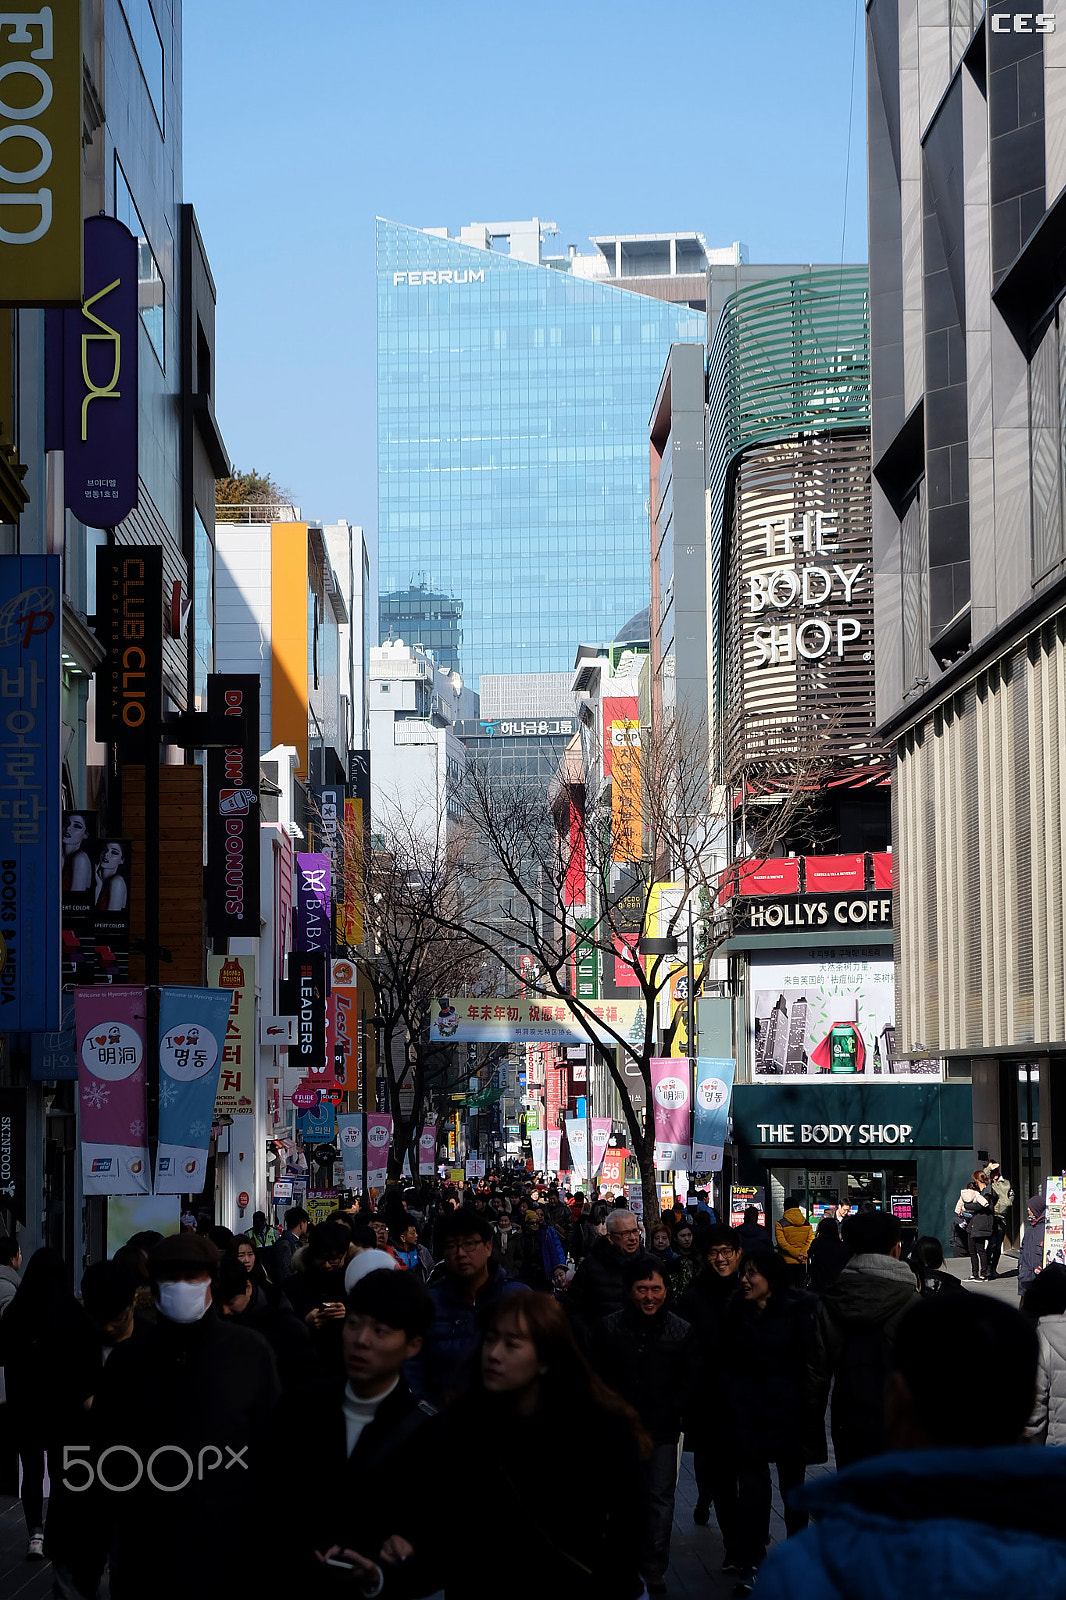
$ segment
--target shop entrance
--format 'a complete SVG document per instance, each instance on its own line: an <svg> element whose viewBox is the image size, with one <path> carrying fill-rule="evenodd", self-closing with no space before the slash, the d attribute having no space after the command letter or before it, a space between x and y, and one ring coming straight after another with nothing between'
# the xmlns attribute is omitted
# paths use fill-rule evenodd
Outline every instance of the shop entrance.
<svg viewBox="0 0 1066 1600"><path fill-rule="evenodd" d="M898 1162L868 1169L847 1163L822 1163L815 1167L771 1167L769 1194L772 1227L781 1218L787 1206L797 1204L813 1225L839 1205L847 1204L854 1210L869 1204L896 1216L903 1226L905 1242L914 1238L917 1231L917 1162Z"/></svg>

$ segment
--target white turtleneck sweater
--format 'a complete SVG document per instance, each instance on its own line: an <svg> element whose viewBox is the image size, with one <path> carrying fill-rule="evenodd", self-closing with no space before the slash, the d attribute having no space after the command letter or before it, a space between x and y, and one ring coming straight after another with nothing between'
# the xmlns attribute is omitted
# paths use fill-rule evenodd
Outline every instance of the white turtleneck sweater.
<svg viewBox="0 0 1066 1600"><path fill-rule="evenodd" d="M350 1382L346 1384L343 1402L343 1409L346 1432L346 1442L347 1456L351 1456L363 1431L373 1420L381 1403L396 1387L399 1381L398 1377L388 1389L371 1398L364 1399L357 1396L352 1389Z"/></svg>

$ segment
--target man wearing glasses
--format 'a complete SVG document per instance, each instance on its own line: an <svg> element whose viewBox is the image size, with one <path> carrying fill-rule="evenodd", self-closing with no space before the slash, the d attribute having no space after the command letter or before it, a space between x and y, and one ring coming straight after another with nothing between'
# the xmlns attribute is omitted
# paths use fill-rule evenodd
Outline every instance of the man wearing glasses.
<svg viewBox="0 0 1066 1600"><path fill-rule="evenodd" d="M478 1312L502 1294L526 1287L521 1282L509 1279L501 1263L492 1259L493 1229L490 1216L466 1207L444 1215L437 1235L444 1260L428 1286L434 1312L419 1355L405 1368L405 1377L413 1393L440 1408L461 1385L465 1365L479 1345Z"/></svg>
<svg viewBox="0 0 1066 1600"><path fill-rule="evenodd" d="M644 1255L638 1219L628 1208L615 1208L607 1216L607 1236L598 1239L583 1260L572 1281L566 1299L566 1308L588 1350L592 1330L603 1318L623 1308L627 1300L623 1279L626 1268L632 1261Z"/></svg>
<svg viewBox="0 0 1066 1600"><path fill-rule="evenodd" d="M708 1524L712 1503L725 1546L724 1572L741 1570L734 1554L739 1544L737 1516L737 1470L724 1445L721 1423L721 1338L725 1307L739 1285L738 1273L742 1252L736 1229L718 1223L697 1234L697 1248L705 1260L702 1270L678 1303L677 1313L693 1327L700 1352L699 1379L694 1400L684 1421L684 1449L692 1451L698 1498L692 1517L698 1526Z"/></svg>

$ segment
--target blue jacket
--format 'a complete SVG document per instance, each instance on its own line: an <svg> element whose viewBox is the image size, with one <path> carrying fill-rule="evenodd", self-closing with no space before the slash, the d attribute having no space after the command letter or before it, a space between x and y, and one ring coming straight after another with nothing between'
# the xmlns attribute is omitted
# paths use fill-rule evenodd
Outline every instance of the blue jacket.
<svg viewBox="0 0 1066 1600"><path fill-rule="evenodd" d="M814 1480L790 1497L790 1505L810 1511L818 1520L807 1531L771 1549L756 1583L754 1600L837 1600L860 1595L866 1600L897 1600L906 1596L936 1596L940 1600L964 1600L978 1592L1041 1596L1041 1600L1066 1600L1066 1526L1061 1512L1066 1491L1066 1449L1017 1446L979 1450L957 1449L904 1452L870 1458L834 1476Z"/></svg>
<svg viewBox="0 0 1066 1600"><path fill-rule="evenodd" d="M489 1278L473 1304L443 1271L428 1287L433 1304L433 1315L419 1355L404 1365L404 1376L414 1394L438 1407L442 1406L463 1383L467 1365L480 1345L479 1313L501 1295L526 1288L521 1282L509 1280L502 1266L494 1259L489 1265Z"/></svg>

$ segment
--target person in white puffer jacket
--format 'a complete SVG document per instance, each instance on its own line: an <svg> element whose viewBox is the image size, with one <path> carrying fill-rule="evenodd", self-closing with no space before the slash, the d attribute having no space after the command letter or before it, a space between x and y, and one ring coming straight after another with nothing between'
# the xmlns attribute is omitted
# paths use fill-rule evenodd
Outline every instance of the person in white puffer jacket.
<svg viewBox="0 0 1066 1600"><path fill-rule="evenodd" d="M1039 1358L1034 1409L1026 1435L1033 1443L1054 1446L1066 1444L1066 1267L1056 1264L1046 1268L1039 1278L1038 1322Z"/></svg>

